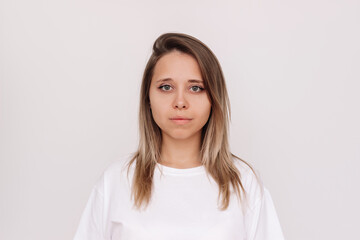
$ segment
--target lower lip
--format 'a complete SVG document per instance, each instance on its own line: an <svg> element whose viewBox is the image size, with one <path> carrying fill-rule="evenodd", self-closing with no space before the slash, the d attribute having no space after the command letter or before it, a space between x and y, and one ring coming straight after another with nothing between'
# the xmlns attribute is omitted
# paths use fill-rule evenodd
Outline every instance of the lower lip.
<svg viewBox="0 0 360 240"><path fill-rule="evenodd" d="M176 124L183 125L181 124L185 124L191 121L191 119L169 119Z"/></svg>

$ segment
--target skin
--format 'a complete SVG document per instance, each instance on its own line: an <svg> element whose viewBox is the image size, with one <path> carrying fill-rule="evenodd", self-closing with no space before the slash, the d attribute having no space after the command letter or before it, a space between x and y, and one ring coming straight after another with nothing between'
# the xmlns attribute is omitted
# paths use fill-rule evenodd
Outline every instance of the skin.
<svg viewBox="0 0 360 240"><path fill-rule="evenodd" d="M201 131L210 116L211 106L210 100L204 85L199 66L195 58L190 55L177 51L173 51L160 58L155 67L153 76L149 92L150 105L153 118L162 131L162 146L160 163L166 166L177 168L189 168L201 165L200 157ZM185 118L189 120L179 120L178 117Z"/></svg>

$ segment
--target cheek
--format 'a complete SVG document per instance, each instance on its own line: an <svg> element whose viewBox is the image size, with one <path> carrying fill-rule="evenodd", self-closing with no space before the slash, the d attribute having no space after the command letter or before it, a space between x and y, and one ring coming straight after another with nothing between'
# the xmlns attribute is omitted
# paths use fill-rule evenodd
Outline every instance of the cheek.
<svg viewBox="0 0 360 240"><path fill-rule="evenodd" d="M151 110L152 116L157 125L160 127L160 126L166 117L166 106L165 108L164 104L160 104L156 101L152 101L154 102L151 102Z"/></svg>
<svg viewBox="0 0 360 240"><path fill-rule="evenodd" d="M153 89L150 89L149 97L150 103L150 105L151 113L155 122L158 122L159 116L161 113L159 106L159 100L156 94Z"/></svg>
<svg viewBox="0 0 360 240"><path fill-rule="evenodd" d="M208 119L210 115L211 109L211 105L209 101L205 100L204 100L200 102L197 107L197 111L196 111L199 118L201 118L202 122L205 124Z"/></svg>
<svg viewBox="0 0 360 240"><path fill-rule="evenodd" d="M203 115L203 119L205 122L206 123L210 115L211 110L211 106L209 105L208 107L204 109Z"/></svg>

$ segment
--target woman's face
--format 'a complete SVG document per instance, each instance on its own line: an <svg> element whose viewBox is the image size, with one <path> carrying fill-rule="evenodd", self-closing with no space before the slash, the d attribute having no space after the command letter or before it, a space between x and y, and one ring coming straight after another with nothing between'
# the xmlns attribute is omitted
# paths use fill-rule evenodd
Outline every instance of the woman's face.
<svg viewBox="0 0 360 240"><path fill-rule="evenodd" d="M211 104L205 89L199 66L195 58L190 55L177 51L172 51L159 59L155 67L149 92L150 104L153 118L162 131L162 134L174 139L188 139L192 137L201 137L201 129L206 123L209 117L211 109Z"/></svg>

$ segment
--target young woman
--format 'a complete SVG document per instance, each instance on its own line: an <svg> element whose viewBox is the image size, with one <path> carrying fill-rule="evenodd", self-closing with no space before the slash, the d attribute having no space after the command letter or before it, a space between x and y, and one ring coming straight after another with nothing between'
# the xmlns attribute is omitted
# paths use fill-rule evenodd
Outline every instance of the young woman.
<svg viewBox="0 0 360 240"><path fill-rule="evenodd" d="M209 48L196 38L188 35L176 33L166 33L157 38L153 46L153 52L146 66L143 77L140 98L139 124L140 130L140 140L137 152L128 158L117 161L109 166L93 189L83 214L74 240L198 240L280 240L284 238L270 194L263 186L249 164L232 154L229 149L228 138L229 102L223 74L218 60Z"/></svg>

